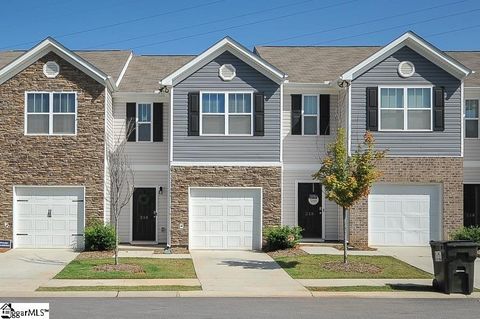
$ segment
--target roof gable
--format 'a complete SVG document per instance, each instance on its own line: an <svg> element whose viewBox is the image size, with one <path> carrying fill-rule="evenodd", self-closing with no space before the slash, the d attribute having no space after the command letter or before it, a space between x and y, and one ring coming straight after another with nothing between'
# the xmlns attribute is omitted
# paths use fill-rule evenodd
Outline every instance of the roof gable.
<svg viewBox="0 0 480 319"><path fill-rule="evenodd" d="M186 64L159 82L163 85L174 85L192 74L203 66L217 57L224 52L228 51L247 64L277 83L281 83L286 79L287 75L275 67L234 40L228 37L226 37L218 42Z"/></svg>
<svg viewBox="0 0 480 319"><path fill-rule="evenodd" d="M112 89L115 88L115 85L109 76L73 52L66 48L54 39L49 37L12 61L1 69L0 70L0 84L5 82L48 53L53 52L100 83L107 86Z"/></svg>
<svg viewBox="0 0 480 319"><path fill-rule="evenodd" d="M462 79L471 73L473 71L429 43L414 33L410 31L404 34L358 64L343 74L341 78L345 80L352 80L379 62L383 60L401 48L407 46L457 78Z"/></svg>

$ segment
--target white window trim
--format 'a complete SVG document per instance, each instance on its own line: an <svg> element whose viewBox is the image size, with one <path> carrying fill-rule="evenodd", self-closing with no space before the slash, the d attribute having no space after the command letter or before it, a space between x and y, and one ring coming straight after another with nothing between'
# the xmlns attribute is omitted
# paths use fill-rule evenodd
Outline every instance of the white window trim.
<svg viewBox="0 0 480 319"><path fill-rule="evenodd" d="M320 95L316 94L302 94L302 105L301 114L302 136L318 136L320 132L319 122L320 118ZM316 97L317 99L317 114L315 115L305 115L304 112L304 103L305 97ZM304 119L306 117L316 117L316 134L305 134L305 130Z"/></svg>
<svg viewBox="0 0 480 319"><path fill-rule="evenodd" d="M199 105L200 109L200 123L199 128L200 132L200 136L236 136L254 136L254 128L253 124L254 118L253 114L254 106L254 101L253 97L254 95L254 91L200 91L200 101ZM225 113L204 113L210 115L220 115L224 116L225 124L225 134L204 134L203 131L203 98L203 94L225 94ZM251 98L251 109L250 113L229 113L229 101L228 94L250 94ZM250 134L230 134L229 131L228 120L230 114L235 115L250 115Z"/></svg>
<svg viewBox="0 0 480 319"><path fill-rule="evenodd" d="M25 91L24 98L24 135L31 136L76 136L78 123L77 124L78 114L78 96L77 92L73 91ZM27 128L28 114L36 114L34 113L28 113L28 94L49 94L49 112L44 114L49 114L49 133L28 133ZM75 94L75 113L67 112L69 113L53 113L53 94ZM71 134L67 133L53 133L53 115L56 114L75 115L74 123L75 123L74 133Z"/></svg>
<svg viewBox="0 0 480 319"><path fill-rule="evenodd" d="M463 118L465 127L464 138L466 139L470 139L475 140L480 139L480 99L478 98L467 98L466 97L464 105L465 103ZM466 115L466 101L471 101L469 100L477 101L479 110L479 114L478 114L477 118L467 118ZM478 136L476 137L466 137L466 121L469 120L477 120L478 130Z"/></svg>
<svg viewBox="0 0 480 319"><path fill-rule="evenodd" d="M389 132L433 132L433 111L434 105L433 94L433 90L434 86L422 85L385 85L380 87L379 85L377 94L378 96L378 125L379 123L378 131ZM382 129L381 122L381 113L382 109L381 102L381 89L403 89L404 93L403 98L403 108L393 109L385 109L388 110L392 110L403 111L404 116L403 121L403 129ZM414 110L423 111L430 111L430 129L408 129L408 97L407 93L408 89L416 89L414 88L425 89L430 89L430 94L431 108L414 108Z"/></svg>
<svg viewBox="0 0 480 319"><path fill-rule="evenodd" d="M136 132L136 142L139 143L152 143L153 141L153 103L149 102L137 102L136 105L136 111L135 109L136 115L135 122L136 122L135 126ZM139 138L139 132L138 128L139 124L150 124L150 140L148 141L140 141ZM140 122L139 119L139 105L149 105L150 107L150 122Z"/></svg>

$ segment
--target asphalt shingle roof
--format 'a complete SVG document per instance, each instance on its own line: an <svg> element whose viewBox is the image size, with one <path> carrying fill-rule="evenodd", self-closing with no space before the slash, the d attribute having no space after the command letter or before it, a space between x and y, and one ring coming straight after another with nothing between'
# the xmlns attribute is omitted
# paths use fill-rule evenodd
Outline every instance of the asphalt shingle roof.
<svg viewBox="0 0 480 319"><path fill-rule="evenodd" d="M151 93L159 88L159 81L172 73L196 57L194 56L179 56L166 55L162 56L134 56L130 62L126 72L120 84L119 89L120 91L129 92L147 92Z"/></svg>
<svg viewBox="0 0 480 319"><path fill-rule="evenodd" d="M471 74L465 79L464 84L467 87L480 87L480 51L447 51L446 53L461 63L475 72Z"/></svg>

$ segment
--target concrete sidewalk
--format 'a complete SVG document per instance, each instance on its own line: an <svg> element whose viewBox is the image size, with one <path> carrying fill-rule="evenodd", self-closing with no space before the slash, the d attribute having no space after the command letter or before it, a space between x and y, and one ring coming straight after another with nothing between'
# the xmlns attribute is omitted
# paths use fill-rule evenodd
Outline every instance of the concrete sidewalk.
<svg viewBox="0 0 480 319"><path fill-rule="evenodd" d="M246 296L250 295L263 296L311 296L310 292L306 289L298 282L293 279L271 258L266 254L261 252L247 251L198 251L190 251L192 256L196 272L205 293L219 293L225 295L229 294Z"/></svg>

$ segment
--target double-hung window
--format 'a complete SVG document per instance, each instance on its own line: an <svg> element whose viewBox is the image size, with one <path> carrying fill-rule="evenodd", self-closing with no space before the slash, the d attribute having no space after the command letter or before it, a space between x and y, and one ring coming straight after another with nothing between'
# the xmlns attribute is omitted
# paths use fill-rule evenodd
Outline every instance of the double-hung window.
<svg viewBox="0 0 480 319"><path fill-rule="evenodd" d="M152 123L152 103L138 103L137 106L137 141L142 142L151 142L153 134L152 133L153 128Z"/></svg>
<svg viewBox="0 0 480 319"><path fill-rule="evenodd" d="M25 126L26 134L37 135L76 135L77 99L76 93L52 92L26 92L26 124Z"/></svg>
<svg viewBox="0 0 480 319"><path fill-rule="evenodd" d="M201 92L201 120L200 124L201 130L201 135L252 135L252 93L234 92Z"/></svg>
<svg viewBox="0 0 480 319"><path fill-rule="evenodd" d="M379 109L380 115L380 130L387 131L432 131L432 87L384 87L380 89L380 105Z"/></svg>
<svg viewBox="0 0 480 319"><path fill-rule="evenodd" d="M319 95L303 95L303 105L302 116L303 126L302 124L303 130L303 135L317 135L319 128L318 129L319 121L318 117L319 113Z"/></svg>
<svg viewBox="0 0 480 319"><path fill-rule="evenodd" d="M465 138L479 138L479 100L467 99L469 100L465 100Z"/></svg>

